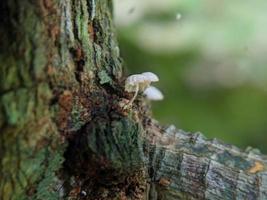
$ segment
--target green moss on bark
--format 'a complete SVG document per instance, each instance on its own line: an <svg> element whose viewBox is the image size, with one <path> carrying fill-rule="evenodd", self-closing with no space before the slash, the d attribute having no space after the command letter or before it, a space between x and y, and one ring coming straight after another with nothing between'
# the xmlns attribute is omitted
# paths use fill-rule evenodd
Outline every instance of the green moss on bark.
<svg viewBox="0 0 267 200"><path fill-rule="evenodd" d="M0 199L57 199L62 195L67 198L72 198L72 191L78 186L71 181L76 172L89 173L87 177L100 176L99 169L104 166L105 176L101 176L110 187L105 187L113 195L116 188L120 188L128 191L132 187L127 178L131 176L134 184L144 176L139 174L142 170L141 144L138 144L142 127L139 121L133 118L118 105L124 98L121 82L122 75L121 62L112 22L111 1L96 1L95 16L92 15L93 5L91 0L69 0L65 1L51 0L40 0L36 1L24 0L19 1L12 0L2 3L6 13L0 15L8 21L1 26L0 35L7 39L1 49L1 70L0 77L3 84L0 85L0 117L1 121L0 148L1 159L0 176L3 177L0 184ZM85 142L78 149L72 145L79 138L84 138ZM68 164L78 155L87 155L87 159L82 158L83 163L76 159L73 165ZM81 165L97 171L94 175L80 169ZM64 186L64 194L59 193L63 180L68 186ZM74 183L77 184L84 180L81 176L77 176ZM129 185L117 187L117 183L127 183ZM85 182L85 186L89 195L89 186ZM71 157L74 151L76 155Z"/></svg>
<svg viewBox="0 0 267 200"><path fill-rule="evenodd" d="M0 148L1 160L0 175L1 179L0 188L0 199L25 199L34 198L35 194L40 199L45 199L40 197L59 193L55 190L44 190L50 188L54 188L57 178L55 174L59 169L63 160L63 151L65 146L60 143L61 139L53 120L55 114L50 105L53 96L46 70L48 65L52 62L51 51L56 51L52 48L54 44L52 40L49 36L49 28L44 17L43 2L39 1L33 3L27 0L17 1L1 1L1 6L6 8L4 13L0 17L8 22L1 25L1 29L0 34L6 39L5 46L1 46L1 73L0 77L1 81L0 92L1 121ZM41 192L40 187L45 191Z"/></svg>

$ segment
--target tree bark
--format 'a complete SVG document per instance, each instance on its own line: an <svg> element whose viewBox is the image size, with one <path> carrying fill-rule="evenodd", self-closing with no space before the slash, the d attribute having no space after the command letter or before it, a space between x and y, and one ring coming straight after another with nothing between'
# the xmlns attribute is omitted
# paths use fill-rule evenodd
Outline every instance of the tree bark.
<svg viewBox="0 0 267 200"><path fill-rule="evenodd" d="M0 77L0 154L1 158L0 171L0 199L135 199L267 199L267 158L255 150L242 151L232 146L223 144L215 140L208 141L200 134L190 134L170 127L166 129L150 118L150 107L140 94L132 107L125 109L125 105L133 95L124 91L124 79L119 51L112 19L112 0L19 0L5 0L0 2L0 36L1 40L0 55L1 72Z"/></svg>
<svg viewBox="0 0 267 200"><path fill-rule="evenodd" d="M217 199L267 199L267 174L266 169L267 161L267 157L261 154L257 149L249 148L243 151L231 145L224 144L216 139L208 140L200 133L191 134L177 129L173 126L163 129L156 123L150 122L145 129L148 130L147 134L150 138L148 142L147 149L149 161L147 165L149 170L149 174L151 179L151 186L150 199L208 199L212 200Z"/></svg>

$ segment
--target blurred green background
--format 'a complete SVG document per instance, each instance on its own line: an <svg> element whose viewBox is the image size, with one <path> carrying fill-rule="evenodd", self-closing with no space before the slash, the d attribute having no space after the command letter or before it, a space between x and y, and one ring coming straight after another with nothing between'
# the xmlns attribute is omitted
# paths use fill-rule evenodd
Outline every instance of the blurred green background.
<svg viewBox="0 0 267 200"><path fill-rule="evenodd" d="M174 124L179 128L192 132L200 131L210 138L218 138L243 148L247 146L256 147L267 154L267 43L267 1L263 0L252 1L246 0L225 1L221 0L115 0L115 19L118 30L118 36L122 56L128 69L128 74L150 71L159 75L160 81L156 85L165 94L165 99L160 102L153 102L153 111L156 118L163 124Z"/></svg>

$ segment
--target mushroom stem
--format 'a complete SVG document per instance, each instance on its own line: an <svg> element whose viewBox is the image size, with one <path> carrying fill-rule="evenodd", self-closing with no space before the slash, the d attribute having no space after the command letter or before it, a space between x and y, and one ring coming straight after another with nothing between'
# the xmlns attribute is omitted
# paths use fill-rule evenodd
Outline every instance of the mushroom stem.
<svg viewBox="0 0 267 200"><path fill-rule="evenodd" d="M127 107L132 105L132 104L136 98L138 94L139 88L139 84L137 84L135 90L134 96L133 97L130 101L130 102L125 105L125 108L127 108Z"/></svg>

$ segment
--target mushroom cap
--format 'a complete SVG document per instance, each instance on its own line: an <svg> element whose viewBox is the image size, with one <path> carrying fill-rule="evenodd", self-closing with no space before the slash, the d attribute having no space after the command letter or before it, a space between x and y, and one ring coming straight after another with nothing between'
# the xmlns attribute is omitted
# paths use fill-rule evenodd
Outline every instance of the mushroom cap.
<svg viewBox="0 0 267 200"><path fill-rule="evenodd" d="M145 82L147 78L143 75L141 74L135 74L133 75L132 75L127 78L125 83L130 85L134 86L140 83Z"/></svg>
<svg viewBox="0 0 267 200"><path fill-rule="evenodd" d="M147 82L147 78L141 74L135 74L130 76L126 79L125 84L125 90L128 92L132 92L136 91L137 86L139 86L139 87Z"/></svg>
<svg viewBox="0 0 267 200"><path fill-rule="evenodd" d="M135 74L128 77L125 82L125 90L128 92L135 92L138 86L139 90L143 91L153 82L159 81L159 79L157 75L151 72L145 72L141 74Z"/></svg>
<svg viewBox="0 0 267 200"><path fill-rule="evenodd" d="M157 75L151 72L145 72L141 74L146 77L150 82L155 82L159 81L159 79Z"/></svg>
<svg viewBox="0 0 267 200"><path fill-rule="evenodd" d="M161 91L155 87L153 86L149 86L149 87L145 89L144 93L147 99L154 101L164 100L163 99L164 97Z"/></svg>

